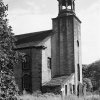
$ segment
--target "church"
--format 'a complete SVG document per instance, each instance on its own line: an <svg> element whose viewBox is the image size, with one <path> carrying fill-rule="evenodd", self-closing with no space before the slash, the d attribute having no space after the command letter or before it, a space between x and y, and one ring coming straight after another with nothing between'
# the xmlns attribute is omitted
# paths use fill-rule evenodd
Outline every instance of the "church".
<svg viewBox="0 0 100 100"><path fill-rule="evenodd" d="M81 22L75 13L75 0L58 0L58 4L59 10L58 15L57 17L52 19L52 30L46 30L38 32L22 34L23 35L16 35L15 37L17 38L16 45L16 50L25 53L25 56L26 60L24 61L19 61L15 68L14 69L15 78L17 83L20 90L21 91L25 90L28 92L41 91L44 93L47 92L61 93L64 95L76 94L76 95L80 93L79 84L82 84L82 73L81 54Z"/></svg>

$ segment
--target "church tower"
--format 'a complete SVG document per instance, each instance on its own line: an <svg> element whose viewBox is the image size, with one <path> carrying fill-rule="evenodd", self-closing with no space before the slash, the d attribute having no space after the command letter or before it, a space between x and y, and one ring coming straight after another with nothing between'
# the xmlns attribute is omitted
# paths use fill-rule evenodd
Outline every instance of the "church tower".
<svg viewBox="0 0 100 100"><path fill-rule="evenodd" d="M79 82L82 83L82 72L81 55L81 31L80 26L81 22L78 18L75 13L75 0L58 0L59 8L59 12L57 17L55 18L53 18L53 34L51 40L51 47L52 47L51 51L52 65L52 78L60 76L68 75L69 76L73 73L75 73L75 90L77 94L77 87Z"/></svg>

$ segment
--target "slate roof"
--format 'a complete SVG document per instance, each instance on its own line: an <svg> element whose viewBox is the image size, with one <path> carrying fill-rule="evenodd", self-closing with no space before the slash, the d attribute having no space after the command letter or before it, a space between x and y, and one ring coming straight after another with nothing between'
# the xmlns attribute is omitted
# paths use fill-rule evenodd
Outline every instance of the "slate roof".
<svg viewBox="0 0 100 100"><path fill-rule="evenodd" d="M64 82L69 80L74 74L69 75L71 76L64 76L53 78L48 82L44 83L43 82L43 86L59 86L63 84Z"/></svg>
<svg viewBox="0 0 100 100"><path fill-rule="evenodd" d="M17 40L16 43L16 44L18 48L21 47L34 46L39 46L43 45L43 40L44 40L49 37L51 36L52 32L52 30L45 30L47 31L43 31L30 33L19 35L17 35L15 36Z"/></svg>

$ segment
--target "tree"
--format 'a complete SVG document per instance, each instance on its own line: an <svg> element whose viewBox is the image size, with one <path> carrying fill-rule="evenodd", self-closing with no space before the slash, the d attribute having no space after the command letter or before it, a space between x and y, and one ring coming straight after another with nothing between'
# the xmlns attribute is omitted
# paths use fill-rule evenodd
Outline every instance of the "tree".
<svg viewBox="0 0 100 100"><path fill-rule="evenodd" d="M98 91L96 90L100 89L100 60L98 60L88 65L83 65L82 72L83 70L83 78L87 78L90 79L93 86L93 91Z"/></svg>
<svg viewBox="0 0 100 100"><path fill-rule="evenodd" d="M8 25L8 19L6 18L7 16L8 5L4 5L4 2L1 0L0 1L0 100L6 99L8 100L10 98L14 98L14 96L18 94L18 90L19 91L17 86L15 82L14 73L13 75L12 67L14 67L15 66L17 61L18 61L19 57L22 57L22 54L14 50L15 46L16 48L15 43L16 39L15 38L13 32L12 34L12 30L11 26Z"/></svg>

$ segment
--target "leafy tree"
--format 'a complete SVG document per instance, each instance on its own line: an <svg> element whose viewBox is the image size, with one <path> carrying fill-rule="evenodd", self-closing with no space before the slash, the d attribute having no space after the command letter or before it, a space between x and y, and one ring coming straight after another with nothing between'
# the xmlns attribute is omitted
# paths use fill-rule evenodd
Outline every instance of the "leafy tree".
<svg viewBox="0 0 100 100"><path fill-rule="evenodd" d="M99 89L100 87L100 60L96 61L94 63L87 65L84 66L83 64L83 78L87 78L91 80L93 87L93 89L94 91Z"/></svg>
<svg viewBox="0 0 100 100"><path fill-rule="evenodd" d="M16 47L14 43L15 43L16 40L13 33L12 34L12 30L11 26L8 25L7 15L8 5L4 5L4 2L1 0L0 1L0 100L6 99L7 100L11 98L12 98L16 97L14 96L17 95L19 90L18 89L17 84L16 86L14 75L12 69L15 65L19 58L20 57L22 57L22 54L14 50L15 46Z"/></svg>
<svg viewBox="0 0 100 100"><path fill-rule="evenodd" d="M88 71L89 67L88 65L82 65L82 69L83 77L83 83L86 87L86 91L91 92L93 88L93 86L91 80L91 75L90 77L91 73L91 72Z"/></svg>

